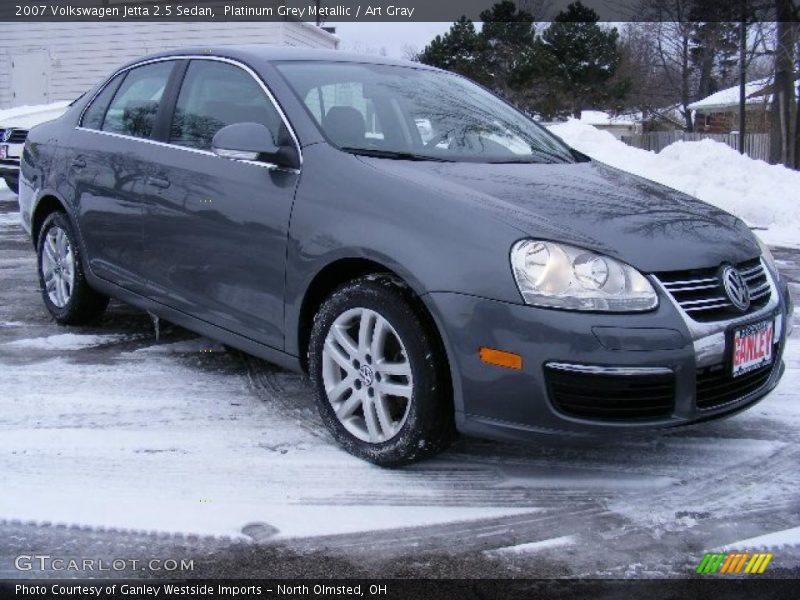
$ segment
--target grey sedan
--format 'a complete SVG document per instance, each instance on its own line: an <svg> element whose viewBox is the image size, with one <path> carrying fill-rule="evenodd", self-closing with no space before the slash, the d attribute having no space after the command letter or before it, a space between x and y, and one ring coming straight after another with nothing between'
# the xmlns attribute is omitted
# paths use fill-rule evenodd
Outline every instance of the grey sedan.
<svg viewBox="0 0 800 600"><path fill-rule="evenodd" d="M34 128L28 136L21 164L20 203L23 220L37 249L43 301L58 323L79 324L98 317L112 296L182 326L278 364L309 373L323 421L344 449L385 467L409 463L444 449L457 432L497 439L522 441L602 435L679 426L733 414L750 406L775 387L784 370L781 357L791 320L791 300L768 249L736 217L671 189L598 163L575 151L501 99L461 77L415 63L331 52L255 47L191 49L144 58L120 68L55 121Z"/></svg>

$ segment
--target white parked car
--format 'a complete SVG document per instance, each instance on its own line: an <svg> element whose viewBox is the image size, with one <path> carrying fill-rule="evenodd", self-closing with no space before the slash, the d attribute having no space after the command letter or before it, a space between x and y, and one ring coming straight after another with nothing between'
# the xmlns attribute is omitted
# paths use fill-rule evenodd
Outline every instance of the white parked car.
<svg viewBox="0 0 800 600"><path fill-rule="evenodd" d="M18 179L20 160L29 129L37 125L57 118L63 114L71 103L67 102L46 105L21 107L0 111L0 176L14 193L18 193Z"/></svg>

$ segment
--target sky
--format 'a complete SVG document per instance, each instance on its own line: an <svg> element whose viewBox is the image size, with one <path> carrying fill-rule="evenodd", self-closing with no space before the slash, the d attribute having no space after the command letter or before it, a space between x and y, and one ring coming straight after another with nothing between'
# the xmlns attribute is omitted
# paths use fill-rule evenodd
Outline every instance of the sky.
<svg viewBox="0 0 800 600"><path fill-rule="evenodd" d="M404 58L404 48L408 46L420 51L438 34L442 34L449 30L453 22L416 22L412 23L392 22L369 23L347 22L325 22L326 26L336 26L336 34L341 40L340 49L349 52L379 54L384 50L386 55L395 58Z"/></svg>

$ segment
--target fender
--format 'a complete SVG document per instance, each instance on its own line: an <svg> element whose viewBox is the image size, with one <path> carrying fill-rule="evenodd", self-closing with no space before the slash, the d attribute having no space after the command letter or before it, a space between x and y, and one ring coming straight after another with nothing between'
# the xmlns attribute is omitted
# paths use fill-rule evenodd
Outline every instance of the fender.
<svg viewBox="0 0 800 600"><path fill-rule="evenodd" d="M30 213L30 221L28 225L28 232L35 248L38 242L37 237L39 233L37 229L41 226L43 219L39 219L37 214L43 199L52 198L61 206L66 214L77 240L79 246L81 261L84 273L90 280L95 279L95 275L91 271L87 258L87 254L85 250L85 246L79 222L75 215L73 207L68 203L58 191L53 188L44 188L36 193Z"/></svg>
<svg viewBox="0 0 800 600"><path fill-rule="evenodd" d="M405 266L386 254L366 248L338 249L312 259L315 265L312 271L307 265L298 266L303 259L296 254L288 256L286 267L287 275L284 304L285 308L284 319L284 351L296 357L301 352L299 338L305 304L312 287L322 273L336 263L350 260L371 262L396 275L404 281L418 297L422 297L427 291L419 280ZM301 280L292 280L290 273L306 273Z"/></svg>

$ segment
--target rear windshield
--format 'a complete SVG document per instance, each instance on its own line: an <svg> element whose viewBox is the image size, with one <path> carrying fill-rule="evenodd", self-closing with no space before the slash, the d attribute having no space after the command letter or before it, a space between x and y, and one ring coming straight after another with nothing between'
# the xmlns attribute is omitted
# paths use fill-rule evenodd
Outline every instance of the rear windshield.
<svg viewBox="0 0 800 600"><path fill-rule="evenodd" d="M399 66L349 63L348 62L279 62L278 68L328 139L341 149L355 153L389 157L472 162L575 162L579 158L568 147L529 118L489 92L461 77L443 72Z"/></svg>

